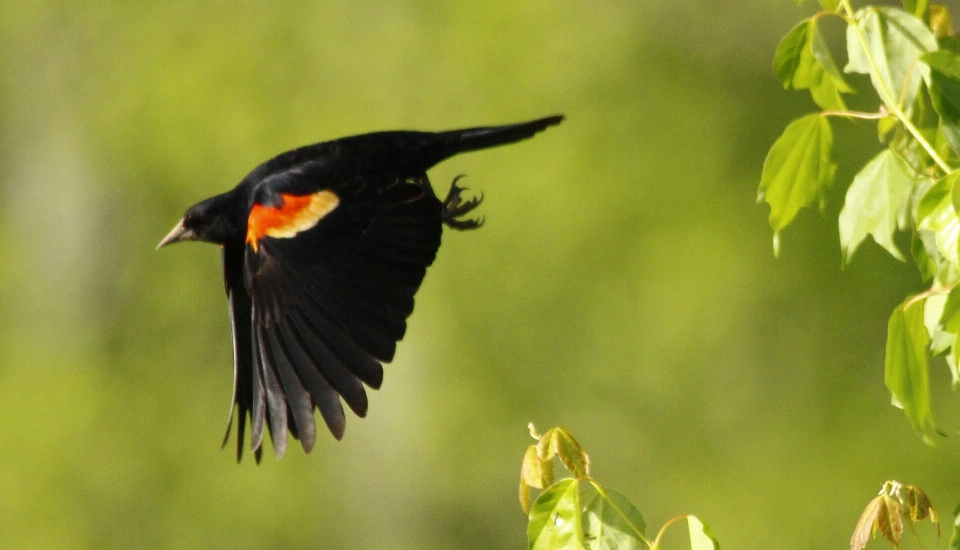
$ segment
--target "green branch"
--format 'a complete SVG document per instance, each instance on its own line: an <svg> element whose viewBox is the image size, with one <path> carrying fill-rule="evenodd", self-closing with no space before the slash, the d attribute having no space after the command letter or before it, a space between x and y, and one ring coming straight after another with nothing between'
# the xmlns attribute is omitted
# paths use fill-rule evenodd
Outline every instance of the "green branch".
<svg viewBox="0 0 960 550"><path fill-rule="evenodd" d="M884 118L890 115L881 107L881 111L876 113L872 113L853 111L829 110L825 110L821 112L821 115L826 116L834 116L850 118L855 118L871 120L876 120Z"/></svg>
<svg viewBox="0 0 960 550"><path fill-rule="evenodd" d="M887 88L886 84L880 76L880 72L866 39L856 19L855 13L849 0L840 0L847 16L848 24L852 25L859 39L864 52L873 72L874 80L878 86L878 90L884 103L890 107L892 114L898 118L903 125L925 150L945 174L951 173L952 169L940 156L912 122L902 108L899 101L895 101L895 96Z"/></svg>

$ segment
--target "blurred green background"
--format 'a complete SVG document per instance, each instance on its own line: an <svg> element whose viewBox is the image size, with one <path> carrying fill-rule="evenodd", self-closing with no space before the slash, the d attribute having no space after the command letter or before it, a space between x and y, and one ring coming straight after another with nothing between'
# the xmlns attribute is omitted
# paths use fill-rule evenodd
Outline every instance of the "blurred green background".
<svg viewBox="0 0 960 550"><path fill-rule="evenodd" d="M592 455L594 476L631 497L653 528L679 513L694 512L710 524L725 548L845 548L860 512L885 479L894 478L924 488L947 522L960 496L960 415L944 364L934 362L935 409L950 435L939 450L922 444L884 389L882 368L887 316L906 294L923 288L916 270L866 243L848 269L841 270L836 221L846 183L877 148L869 122L838 124L842 183L827 218L807 211L784 234L782 258L773 259L766 209L753 203L765 152L790 119L815 109L807 94L782 91L770 67L776 43L816 2L798 8L792 0L391 2L80 2L38 1L0 3L0 548L522 548L527 524L517 502L518 466L530 439L525 425L568 427ZM568 121L523 144L453 158L430 172L439 193L457 173L486 196L481 232L448 233L422 288L406 335L365 420L350 417L344 442L323 434L311 456L294 447L279 464L269 452L260 466L219 449L233 384L230 333L216 247L188 244L157 252L153 248L192 203L232 187L257 163L295 146L380 129L442 129L520 121L561 111Z"/></svg>

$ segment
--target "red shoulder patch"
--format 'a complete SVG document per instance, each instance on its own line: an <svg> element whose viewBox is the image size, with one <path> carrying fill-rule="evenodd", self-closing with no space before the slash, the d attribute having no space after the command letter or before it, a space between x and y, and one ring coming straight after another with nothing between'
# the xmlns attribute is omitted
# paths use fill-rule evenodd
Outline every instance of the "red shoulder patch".
<svg viewBox="0 0 960 550"><path fill-rule="evenodd" d="M339 204L339 197L329 189L308 195L281 194L283 204L277 207L254 204L248 217L248 229L246 239L246 243L252 246L254 251L258 251L258 241L265 236L276 238L291 238L301 232L312 228L324 217L336 208Z"/></svg>

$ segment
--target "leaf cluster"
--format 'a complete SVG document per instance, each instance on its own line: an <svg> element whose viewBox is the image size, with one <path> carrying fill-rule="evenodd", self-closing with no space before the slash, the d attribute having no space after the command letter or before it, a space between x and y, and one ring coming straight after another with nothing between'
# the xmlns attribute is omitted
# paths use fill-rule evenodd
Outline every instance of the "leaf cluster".
<svg viewBox="0 0 960 550"><path fill-rule="evenodd" d="M850 543L851 550L862 550L870 539L879 531L894 548L899 548L905 525L912 525L929 517L936 529L938 538L940 534L939 519L928 497L923 491L912 485L903 485L895 481L887 481L883 486L878 496L868 503L858 522Z"/></svg>
<svg viewBox="0 0 960 550"><path fill-rule="evenodd" d="M520 505L529 518L528 531L528 547L532 550L621 550L658 549L665 530L673 523L683 520L687 521L692 550L719 550L719 544L709 528L694 516L686 515L673 518L664 525L653 541L645 537L646 524L641 514L625 495L605 487L589 475L589 457L570 432L562 428L553 428L539 436L534 426L529 424L530 433L538 442L527 449L521 466ZM572 476L555 482L553 463L555 457ZM531 488L543 491L531 505Z"/></svg>
<svg viewBox="0 0 960 550"><path fill-rule="evenodd" d="M774 253L779 254L781 233L805 207L825 210L831 188L846 183L845 199L837 220L843 263L847 265L868 236L900 262L911 258L930 287L925 292L906 298L893 312L889 322L884 376L894 404L902 408L914 428L929 442L938 431L930 403L929 358L944 355L957 385L960 381L960 369L955 348L960 327L960 291L954 292L960 277L960 185L960 107L960 37L952 32L951 14L946 7L919 0L903 1L903 8L868 5L854 10L849 0L821 0L823 11L801 22L782 39L775 54L774 70L785 89L808 90L821 111L805 115L790 123L771 148L764 164L757 200L770 204L769 222L774 234ZM849 182L838 182L833 126L839 120L875 120L880 150ZM847 62L842 71L822 32L821 19L834 16L846 22L845 51ZM864 95L863 102L876 101L876 112L849 111L844 95ZM846 81L843 74L857 73L869 76L871 89L857 90ZM909 237L909 255L898 245Z"/></svg>

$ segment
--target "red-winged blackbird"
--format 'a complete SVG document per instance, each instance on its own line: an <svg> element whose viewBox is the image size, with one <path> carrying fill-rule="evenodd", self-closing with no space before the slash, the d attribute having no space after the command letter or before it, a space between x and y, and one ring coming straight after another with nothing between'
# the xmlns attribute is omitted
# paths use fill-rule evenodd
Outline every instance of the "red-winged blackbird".
<svg viewBox="0 0 960 550"><path fill-rule="evenodd" d="M370 133L302 147L282 154L257 167L232 190L194 205L157 247L189 239L221 244L224 277L233 329L234 363L234 403L238 413L237 460L241 460L247 413L251 419L251 448L259 462L265 422L278 460L286 450L288 429L309 454L316 440L313 408L318 408L330 432L340 440L346 427L340 396L358 416L365 416L368 405L364 385L379 389L383 375L381 363L391 361L414 306L414 296L440 244L443 224L460 230L478 228L483 220L463 219L483 198L463 200L455 178L443 203L434 194L425 170L456 154L520 141L564 120L561 115L519 124L434 133L405 131ZM224 441L226 445L232 425L233 406Z"/></svg>

